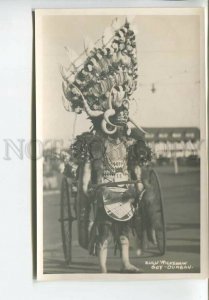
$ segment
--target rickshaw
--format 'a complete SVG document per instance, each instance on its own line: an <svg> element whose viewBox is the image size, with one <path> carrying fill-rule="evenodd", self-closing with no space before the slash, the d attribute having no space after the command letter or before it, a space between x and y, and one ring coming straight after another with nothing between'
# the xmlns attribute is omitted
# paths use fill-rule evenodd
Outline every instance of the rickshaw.
<svg viewBox="0 0 209 300"><path fill-rule="evenodd" d="M62 242L64 258L66 265L70 265L72 261L72 238L73 240L72 231L72 223L77 221L77 226L78 228L81 217L77 212L79 211L78 207L77 194L77 182L75 178L70 177L65 173L62 178L61 186L60 207L60 219L59 219L61 227ZM160 224L155 228L156 238L157 243L155 246L155 250L153 253L158 256L161 256L165 254L166 246L166 232L165 228L164 207L162 196L161 188L158 176L154 168L148 167L149 177L149 181L152 186L154 190L155 196L155 214L158 215L158 220L160 220ZM148 225L146 221L147 216L146 215L145 204L143 200L144 196L142 195L139 205L136 212L140 217L140 222L139 226L141 226L140 230L141 234L142 249L145 253L149 248L149 242L150 238ZM89 221L93 224L94 212L94 202L92 202L92 220ZM85 245L81 242L80 246L88 250L88 240ZM115 186L120 183L110 183L109 186ZM94 190L100 186L93 186ZM129 181L128 183L134 183L134 181ZM88 239L89 234L85 237Z"/></svg>

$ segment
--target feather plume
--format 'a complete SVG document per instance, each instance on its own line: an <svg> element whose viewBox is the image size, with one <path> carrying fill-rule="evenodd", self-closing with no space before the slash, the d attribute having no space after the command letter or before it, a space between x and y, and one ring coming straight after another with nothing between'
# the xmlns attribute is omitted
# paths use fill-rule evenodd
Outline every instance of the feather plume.
<svg viewBox="0 0 209 300"><path fill-rule="evenodd" d="M72 49L70 47L66 46L65 49L66 50L69 61L69 65L73 64L75 60L76 60L78 56L76 52Z"/></svg>
<svg viewBox="0 0 209 300"><path fill-rule="evenodd" d="M132 29L135 35L139 34L138 33L138 29L136 24L133 24L132 27Z"/></svg>
<svg viewBox="0 0 209 300"><path fill-rule="evenodd" d="M89 54L90 56L91 50L92 52L95 46L92 40L87 36L86 38L85 36L84 43L84 47L85 53L88 58Z"/></svg>
<svg viewBox="0 0 209 300"><path fill-rule="evenodd" d="M62 95L62 99L63 105L66 111L71 112L72 112L72 110L70 102L67 100L66 99L64 95Z"/></svg>
<svg viewBox="0 0 209 300"><path fill-rule="evenodd" d="M114 19L111 26L113 29L114 30L116 31L119 30L122 25L121 20L117 18L115 19Z"/></svg>
<svg viewBox="0 0 209 300"><path fill-rule="evenodd" d="M107 27L104 32L103 35L103 44L106 45L110 42L114 35L113 29L111 27Z"/></svg>
<svg viewBox="0 0 209 300"><path fill-rule="evenodd" d="M137 17L134 15L128 15L126 18L127 22L131 24L135 21L133 20ZM133 26L133 25L132 24L132 26Z"/></svg>
<svg viewBox="0 0 209 300"><path fill-rule="evenodd" d="M75 75L72 68L72 64L69 68L65 68L64 66L60 65L60 72L62 76L63 80L64 80L68 82L73 82L75 79Z"/></svg>

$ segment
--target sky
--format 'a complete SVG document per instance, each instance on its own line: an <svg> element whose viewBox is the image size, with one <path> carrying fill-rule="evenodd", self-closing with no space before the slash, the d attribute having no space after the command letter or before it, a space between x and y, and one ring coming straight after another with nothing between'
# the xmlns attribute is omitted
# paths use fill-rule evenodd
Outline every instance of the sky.
<svg viewBox="0 0 209 300"><path fill-rule="evenodd" d="M133 22L138 32L136 38L137 43L138 73L138 87L134 94L135 101L133 101L130 112L137 124L143 127L200 127L200 47L199 39L200 35L199 16L145 15L135 16ZM79 54L83 52L84 38L88 36L93 42L101 37L106 27L110 26L116 16L54 16L44 16L42 23L42 36L43 44L42 51L43 93L43 139L71 139L74 131L75 135L89 129L90 124L85 113L77 116L75 125L75 114L66 111L63 106L62 99L62 79L59 70L59 64L66 64L67 59L65 46L72 48ZM153 83L156 90L151 92ZM121 20L124 20L124 16L120 16Z"/></svg>

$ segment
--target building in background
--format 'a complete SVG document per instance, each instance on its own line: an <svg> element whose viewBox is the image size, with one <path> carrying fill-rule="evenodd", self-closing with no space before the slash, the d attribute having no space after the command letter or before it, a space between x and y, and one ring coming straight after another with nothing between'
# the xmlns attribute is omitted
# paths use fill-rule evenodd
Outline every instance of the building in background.
<svg viewBox="0 0 209 300"><path fill-rule="evenodd" d="M160 164L166 164L170 163L174 160L177 160L179 164L195 165L199 164L200 158L200 129L193 127L161 127L157 128L144 128L146 132L145 136L144 136L147 143L152 150L154 155L155 160ZM141 133L138 129L134 128L131 130L133 131L132 136L135 138L141 138Z"/></svg>

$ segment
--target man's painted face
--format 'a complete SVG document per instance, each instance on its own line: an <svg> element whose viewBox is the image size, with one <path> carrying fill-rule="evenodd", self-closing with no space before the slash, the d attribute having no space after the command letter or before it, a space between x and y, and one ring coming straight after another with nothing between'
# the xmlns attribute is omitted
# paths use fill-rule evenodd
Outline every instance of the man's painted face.
<svg viewBox="0 0 209 300"><path fill-rule="evenodd" d="M127 124L129 115L129 111L125 108L121 106L120 108L114 110L116 111L115 115L112 118L112 123L118 126L125 126Z"/></svg>

